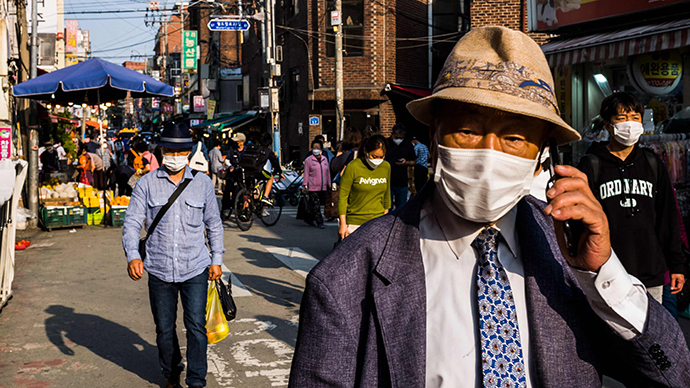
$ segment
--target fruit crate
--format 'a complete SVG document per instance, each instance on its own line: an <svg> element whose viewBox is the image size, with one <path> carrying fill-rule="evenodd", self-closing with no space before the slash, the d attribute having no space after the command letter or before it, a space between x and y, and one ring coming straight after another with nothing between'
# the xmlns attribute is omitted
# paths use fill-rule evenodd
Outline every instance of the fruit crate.
<svg viewBox="0 0 690 388"><path fill-rule="evenodd" d="M123 226L127 207L121 206L113 206L111 210L111 225L116 227Z"/></svg>
<svg viewBox="0 0 690 388"><path fill-rule="evenodd" d="M46 230L50 231L54 228L66 226L66 207L54 207L45 207L41 208L40 215L40 220L42 224Z"/></svg>
<svg viewBox="0 0 690 388"><path fill-rule="evenodd" d="M87 213L87 209L82 206L71 206L66 208L66 225L76 226L80 226L87 225L88 221Z"/></svg>

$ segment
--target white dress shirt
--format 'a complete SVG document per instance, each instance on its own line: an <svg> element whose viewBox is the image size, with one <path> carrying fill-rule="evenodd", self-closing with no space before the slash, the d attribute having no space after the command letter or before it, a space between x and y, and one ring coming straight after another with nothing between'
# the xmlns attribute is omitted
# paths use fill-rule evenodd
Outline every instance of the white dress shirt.
<svg viewBox="0 0 690 388"><path fill-rule="evenodd" d="M482 372L480 368L481 351L478 347L477 291L476 280L478 253L470 246L484 226L464 220L452 213L436 194L432 200L427 200L422 209L420 223L420 241L426 280L427 315L426 368L426 388L482 386ZM648 301L645 288L638 280L627 274L614 252L598 273L573 270L586 295L593 310L623 338L630 339L641 333L646 322ZM498 249L498 258L506 271L514 296L518 325L524 360L528 367L526 371L527 388L531 388L535 363L530 357L529 326L525 294L524 271L516 228L517 206L493 225L501 234Z"/></svg>

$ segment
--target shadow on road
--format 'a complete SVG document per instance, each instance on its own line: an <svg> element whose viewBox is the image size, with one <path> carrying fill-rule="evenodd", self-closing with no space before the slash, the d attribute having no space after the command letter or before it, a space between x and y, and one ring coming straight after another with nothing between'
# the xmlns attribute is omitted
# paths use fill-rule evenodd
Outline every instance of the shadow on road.
<svg viewBox="0 0 690 388"><path fill-rule="evenodd" d="M98 356L111 362L153 384L163 385L165 381L156 362L158 358L156 346L150 344L130 329L119 324L95 315L75 313L73 308L60 305L51 305L44 311L52 315L44 321L47 338L65 355L74 356L76 352L66 344L63 337L77 345L88 349Z"/></svg>
<svg viewBox="0 0 690 388"><path fill-rule="evenodd" d="M283 280L248 274L234 272L237 277L252 294L263 297L270 302L281 306L294 307L298 307L302 296L302 289L298 286Z"/></svg>

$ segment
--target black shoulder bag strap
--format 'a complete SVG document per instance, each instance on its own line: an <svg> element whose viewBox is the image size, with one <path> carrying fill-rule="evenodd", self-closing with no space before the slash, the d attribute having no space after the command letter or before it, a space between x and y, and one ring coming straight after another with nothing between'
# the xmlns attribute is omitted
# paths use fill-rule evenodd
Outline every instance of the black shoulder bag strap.
<svg viewBox="0 0 690 388"><path fill-rule="evenodd" d="M176 200L190 183L192 182L198 171L192 170L193 179L186 179L182 182L179 185L169 198L167 203L161 208L154 219L145 236L140 239L139 244L139 251L142 261L146 258L146 243L149 237L154 231L158 224L169 209Z"/></svg>

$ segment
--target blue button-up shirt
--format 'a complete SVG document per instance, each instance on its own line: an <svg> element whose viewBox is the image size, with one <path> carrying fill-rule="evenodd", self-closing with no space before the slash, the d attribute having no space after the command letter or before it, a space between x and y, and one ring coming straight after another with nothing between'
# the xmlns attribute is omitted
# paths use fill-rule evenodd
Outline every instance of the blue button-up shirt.
<svg viewBox="0 0 690 388"><path fill-rule="evenodd" d="M418 143L414 145L414 149L416 156L416 164L426 167L428 166L428 160L430 156L429 150L426 145L420 142L416 142Z"/></svg>
<svg viewBox="0 0 690 388"><path fill-rule="evenodd" d="M201 273L211 265L221 265L224 251L223 238L223 228L217 201L211 179L206 174L198 173L194 178L190 168L185 168L184 179L193 179L165 214L147 242L147 256L144 262L144 270L166 282L183 282ZM164 166L139 179L133 191L124 222L123 233L123 245L128 261L141 258L137 249L144 221L147 230L160 210L177 187L172 181ZM205 230L211 247L210 254L206 243Z"/></svg>

